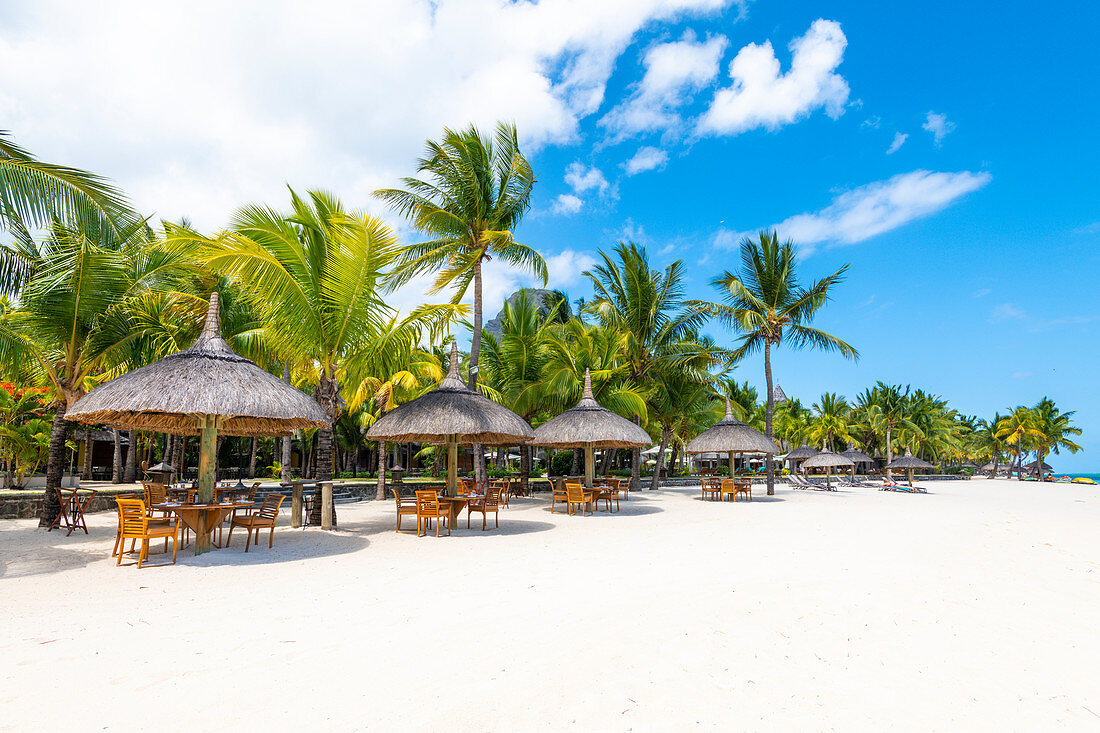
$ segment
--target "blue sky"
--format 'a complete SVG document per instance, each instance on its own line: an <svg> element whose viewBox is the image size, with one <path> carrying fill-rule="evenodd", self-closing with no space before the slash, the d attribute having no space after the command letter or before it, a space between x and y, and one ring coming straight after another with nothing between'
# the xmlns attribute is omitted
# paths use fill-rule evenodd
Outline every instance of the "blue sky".
<svg viewBox="0 0 1100 733"><path fill-rule="evenodd" d="M818 277L850 262L849 276L817 323L856 344L863 357L854 365L831 355L784 351L775 358L777 381L809 405L825 390L852 396L879 379L940 393L963 413L983 415L1050 396L1064 409L1076 409L1086 453L1053 459L1057 471L1100 469L1100 399L1089 381L1098 360L1100 232L1095 132L1100 103L1095 33L1100 12L1093 3L804 2L705 0L551 0L530 5L480 0L401 3L135 3L13 2L0 9L0 126L42 157L81 165L116 179L143 211L216 229L242 203L285 203L285 185L332 188L350 205L386 217L405 239L417 236L370 197L370 192L410 173L424 140L448 126L516 119L539 177L534 207L516 235L548 256L554 285L578 297L587 293L580 273L598 250L628 238L646 245L658 266L682 257L689 269L691 297L712 297L708 279L737 263L736 243L743 233L773 225L803 248L805 276ZM485 291L497 300L525 281L524 275L496 266ZM402 306L424 301L424 281L393 297ZM736 376L761 385L762 365L749 359Z"/></svg>

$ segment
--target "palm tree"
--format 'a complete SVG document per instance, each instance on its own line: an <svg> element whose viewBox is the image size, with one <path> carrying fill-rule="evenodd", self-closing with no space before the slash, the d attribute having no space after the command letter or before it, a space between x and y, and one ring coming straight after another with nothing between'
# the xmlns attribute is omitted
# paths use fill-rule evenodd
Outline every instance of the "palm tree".
<svg viewBox="0 0 1100 733"><path fill-rule="evenodd" d="M445 129L441 141L428 141L425 154L418 162L417 176L401 179L405 189L380 189L375 194L413 222L414 226L432 239L405 247L400 267L391 274L390 285L396 288L423 274L438 272L431 293L452 286L454 290L452 302L459 302L473 283L473 330L470 359L469 386L475 388L478 377L483 322L482 273L484 263L494 258L532 271L546 284L548 274L545 261L536 251L516 241L513 232L529 209L535 177L531 166L521 152L515 125L501 122L497 127L495 141L481 134L473 125L461 131ZM480 446L474 446L477 479L484 479L484 463Z"/></svg>
<svg viewBox="0 0 1100 733"><path fill-rule="evenodd" d="M84 393L89 381L110 364L111 355L125 354L129 343L143 333L139 325L120 331L114 328L115 316L129 302L182 266L172 256L145 256L144 251L152 248L150 233L142 221L116 229L102 222L86 221L76 228L55 222L44 240L24 242L4 250L0 256L19 261L22 276L6 283L13 288L7 293L19 297L19 307L0 317L0 363L24 382L49 387L55 407L46 472L46 490L40 527L50 524L59 509L54 489L60 487L64 459L65 441L70 425L65 419L66 412Z"/></svg>
<svg viewBox="0 0 1100 733"><path fill-rule="evenodd" d="M683 299L684 285L684 263L679 259L661 271L651 270L645 250L632 242L620 242L614 249L618 262L601 250L599 254L602 262L586 274L594 289L594 300L586 306L602 326L621 332L625 339L624 359L629 369L629 376L640 393L650 396L655 392L654 378L662 369L683 359L692 349L684 347L695 335L707 316L702 309L687 307ZM640 449L634 448L632 455L631 489L637 489L640 476ZM641 415L635 414L632 418L640 424Z"/></svg>
<svg viewBox="0 0 1100 733"><path fill-rule="evenodd" d="M857 403L857 409L865 419L869 432L880 440L887 467L893 461L893 449L897 430L907 430L914 435L920 431L908 418L910 403L910 391L908 386L903 390L899 385L888 385L879 381L873 389L862 393ZM886 468L887 479L892 477L892 469Z"/></svg>
<svg viewBox="0 0 1100 733"><path fill-rule="evenodd" d="M1044 397L1033 409L1037 429L1043 436L1037 440L1036 446L1037 456L1037 475L1042 479L1042 466L1044 457L1049 450L1057 455L1062 447L1076 454L1082 447L1068 438L1072 435L1077 436L1082 434L1082 430L1076 426L1072 424L1071 420L1076 411L1061 412L1051 399Z"/></svg>
<svg viewBox="0 0 1100 733"><path fill-rule="evenodd" d="M211 239L181 228L176 230L174 239L184 245L199 242L198 258L208 267L231 278L256 305L264 324L265 339L273 349L292 362L291 368L315 373L314 397L334 422L341 405L338 371L346 359L369 340L369 334L378 332L392 311L380 300L381 281L398 255L396 236L379 220L363 214L345 212L340 201L324 191L309 191L304 199L291 190L291 211L287 214L259 205L244 207L235 214L230 229ZM330 481L336 473L333 458L333 431L331 425L318 431L316 478Z"/></svg>
<svg viewBox="0 0 1100 733"><path fill-rule="evenodd" d="M858 359L858 350L837 337L808 325L827 302L830 288L841 281L848 265L804 288L799 285L796 250L790 241L780 245L775 231L770 233L761 231L756 242L746 237L741 244L741 268L738 274L727 271L712 280L711 284L721 291L724 303L696 303L697 307L706 309L726 325L742 333L739 347L732 352L736 361L763 348L767 395L765 424L767 437L773 438L774 393L770 350L785 342L795 348L814 347L828 351L839 351L845 358ZM768 495L774 494L774 469L770 455L766 461Z"/></svg>
<svg viewBox="0 0 1100 733"><path fill-rule="evenodd" d="M833 393L824 393L819 401L812 406L813 415L810 430L810 435L815 444L821 444L823 449L836 450L836 441L842 441L846 444L852 440L849 418L850 408L844 397Z"/></svg>
<svg viewBox="0 0 1100 733"><path fill-rule="evenodd" d="M1023 481L1022 462L1022 457L1036 445L1046 437L1042 432L1035 412L1025 406L1019 406L997 423L997 437L1003 440L1012 450L1017 472L1017 478Z"/></svg>
<svg viewBox="0 0 1100 733"><path fill-rule="evenodd" d="M999 413L995 413L991 420L979 419L977 429L973 435L973 440L979 456L993 464L993 469L990 476L995 478L1000 461L1005 451L1006 447L1002 438L997 436L998 426L1005 417Z"/></svg>

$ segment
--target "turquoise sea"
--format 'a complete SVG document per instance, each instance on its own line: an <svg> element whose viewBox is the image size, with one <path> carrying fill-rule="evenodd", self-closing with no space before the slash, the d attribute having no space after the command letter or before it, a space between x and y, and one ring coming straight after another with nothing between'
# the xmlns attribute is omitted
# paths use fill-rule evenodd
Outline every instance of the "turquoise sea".
<svg viewBox="0 0 1100 733"><path fill-rule="evenodd" d="M1100 484L1100 473L1069 473L1060 475L1068 475L1072 477L1079 477L1090 478Z"/></svg>

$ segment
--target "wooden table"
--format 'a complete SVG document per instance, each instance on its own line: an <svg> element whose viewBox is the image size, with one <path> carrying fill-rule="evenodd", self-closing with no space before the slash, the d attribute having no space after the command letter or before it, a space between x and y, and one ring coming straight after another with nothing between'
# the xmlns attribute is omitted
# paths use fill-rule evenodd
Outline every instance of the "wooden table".
<svg viewBox="0 0 1100 733"><path fill-rule="evenodd" d="M452 497L441 495L438 498L440 503L447 503L449 506L449 525L453 531L456 527L458 518L463 508L467 506L471 497L465 496Z"/></svg>
<svg viewBox="0 0 1100 733"><path fill-rule="evenodd" d="M154 505L154 509L170 511L177 515L184 524L196 534L195 552L196 556L209 549L210 545L210 535L224 520L226 516L235 510L249 508L254 506L253 502L241 502L206 504L184 504L169 502Z"/></svg>

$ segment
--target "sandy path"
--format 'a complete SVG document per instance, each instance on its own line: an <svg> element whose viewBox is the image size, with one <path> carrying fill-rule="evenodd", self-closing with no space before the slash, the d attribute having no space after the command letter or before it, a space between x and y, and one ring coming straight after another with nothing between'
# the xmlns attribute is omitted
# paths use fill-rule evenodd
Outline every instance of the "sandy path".
<svg viewBox="0 0 1100 733"><path fill-rule="evenodd" d="M913 496L859 489L833 494L780 491L770 502L701 504L694 490L670 489L636 495L619 514L580 518L550 514L543 499L516 500L497 532L461 531L448 539L394 534L391 502L341 506L340 533L280 530L274 548L243 552L243 543L196 559L186 550L175 567L117 568L107 558L113 537L114 516L94 515L89 538L36 532L29 520L0 521L0 729L60 724L59 690L79 681L85 710L70 728L81 730L158 728L167 717L172 728L267 724L275 730L321 724L327 728L661 730L684 728L885 729L1100 728L1100 700L1095 671L1100 652L1099 492L1093 487L976 480L930 484L931 494Z"/></svg>

